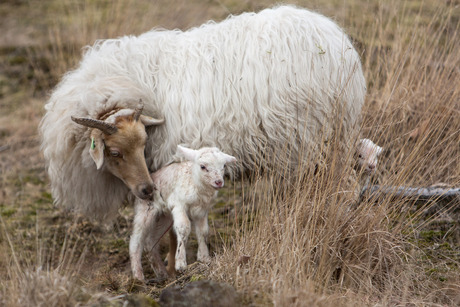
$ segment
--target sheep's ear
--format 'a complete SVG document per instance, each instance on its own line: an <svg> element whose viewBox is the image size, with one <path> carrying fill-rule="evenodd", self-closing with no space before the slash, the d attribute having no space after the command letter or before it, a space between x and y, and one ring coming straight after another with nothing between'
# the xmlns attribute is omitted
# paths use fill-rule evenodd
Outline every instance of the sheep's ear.
<svg viewBox="0 0 460 307"><path fill-rule="evenodd" d="M184 147L180 145L178 145L177 148L177 154L181 156L187 160L191 161L195 161L198 155L198 151Z"/></svg>
<svg viewBox="0 0 460 307"><path fill-rule="evenodd" d="M238 160L236 158L230 155L223 153L222 153L225 159L226 163L234 163Z"/></svg>
<svg viewBox="0 0 460 307"><path fill-rule="evenodd" d="M377 152L377 156L378 156L383 152L384 148L378 146Z"/></svg>
<svg viewBox="0 0 460 307"><path fill-rule="evenodd" d="M148 116L142 115L140 115L140 119L143 124L147 127L147 126L151 126L160 125L164 123L166 121L163 119L156 119Z"/></svg>
<svg viewBox="0 0 460 307"><path fill-rule="evenodd" d="M102 133L101 131L97 129L93 129L92 133L91 134L91 140L89 152L91 157L96 164L97 169L100 169L103 163L104 159L104 150L105 146L102 137Z"/></svg>

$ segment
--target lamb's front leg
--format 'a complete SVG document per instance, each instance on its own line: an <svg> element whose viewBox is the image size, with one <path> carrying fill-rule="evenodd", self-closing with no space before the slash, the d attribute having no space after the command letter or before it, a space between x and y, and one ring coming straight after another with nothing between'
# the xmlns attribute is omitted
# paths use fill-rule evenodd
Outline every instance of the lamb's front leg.
<svg viewBox="0 0 460 307"><path fill-rule="evenodd" d="M209 231L208 222L208 214L206 213L203 217L195 218L194 221L195 231L197 238L198 243L197 260L204 263L209 263L211 259L210 260L209 252L207 244L208 235Z"/></svg>
<svg viewBox="0 0 460 307"><path fill-rule="evenodd" d="M144 281L144 276L141 261L144 240L146 234L146 230L152 222L154 217L154 212L153 207L149 206L148 201L143 201L137 200L135 206L135 216L133 226L133 231L130 240L129 247L129 251L132 271L133 277L139 280Z"/></svg>
<svg viewBox="0 0 460 307"><path fill-rule="evenodd" d="M173 221L173 226L177 239L177 246L175 260L175 269L180 272L185 270L187 266L186 259L186 245L191 229L191 224L189 219L185 211L181 208L176 206L172 211Z"/></svg>

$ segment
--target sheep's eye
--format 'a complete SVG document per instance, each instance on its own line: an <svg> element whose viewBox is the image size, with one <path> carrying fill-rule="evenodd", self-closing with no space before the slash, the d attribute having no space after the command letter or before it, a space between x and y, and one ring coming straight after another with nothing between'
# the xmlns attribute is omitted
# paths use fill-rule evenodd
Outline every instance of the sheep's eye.
<svg viewBox="0 0 460 307"><path fill-rule="evenodd" d="M359 158L363 158L362 154L358 154L360 155L358 156Z"/></svg>
<svg viewBox="0 0 460 307"><path fill-rule="evenodd" d="M121 159L122 155L119 151L115 150L111 150L110 153L111 156L114 157L120 157Z"/></svg>
<svg viewBox="0 0 460 307"><path fill-rule="evenodd" d="M200 165L201 169L204 171L206 171L207 170L205 166L206 165Z"/></svg>

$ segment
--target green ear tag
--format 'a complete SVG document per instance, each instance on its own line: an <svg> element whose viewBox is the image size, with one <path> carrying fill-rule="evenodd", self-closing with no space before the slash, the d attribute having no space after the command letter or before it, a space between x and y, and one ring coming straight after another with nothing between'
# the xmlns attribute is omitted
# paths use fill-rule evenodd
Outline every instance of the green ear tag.
<svg viewBox="0 0 460 307"><path fill-rule="evenodd" d="M94 150L95 148L95 140L93 136L91 139L91 149Z"/></svg>

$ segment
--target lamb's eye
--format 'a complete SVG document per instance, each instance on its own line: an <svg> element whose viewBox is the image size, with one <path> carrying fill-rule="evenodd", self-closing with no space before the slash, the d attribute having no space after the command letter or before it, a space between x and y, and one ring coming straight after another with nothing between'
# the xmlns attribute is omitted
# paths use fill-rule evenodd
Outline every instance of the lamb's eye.
<svg viewBox="0 0 460 307"><path fill-rule="evenodd" d="M360 155L358 156L359 158L363 158L362 154L358 154Z"/></svg>
<svg viewBox="0 0 460 307"><path fill-rule="evenodd" d="M205 165L200 165L201 169L204 171L206 171L207 170Z"/></svg>

